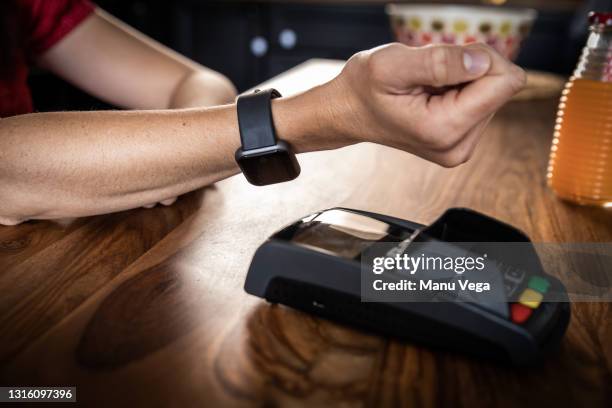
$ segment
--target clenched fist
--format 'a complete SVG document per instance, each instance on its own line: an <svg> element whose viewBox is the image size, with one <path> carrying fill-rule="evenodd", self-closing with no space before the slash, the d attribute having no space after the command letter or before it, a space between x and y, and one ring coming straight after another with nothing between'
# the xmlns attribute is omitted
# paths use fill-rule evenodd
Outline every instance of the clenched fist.
<svg viewBox="0 0 612 408"><path fill-rule="evenodd" d="M437 45L415 48L396 43L358 53L349 60L340 75L322 87L329 95L328 100L334 103L322 104L328 118L327 125L338 139L353 142L374 142L404 150L447 167L457 166L469 159L487 123L495 112L525 85L525 74L523 70L501 56L491 48L482 44L463 46Z"/></svg>

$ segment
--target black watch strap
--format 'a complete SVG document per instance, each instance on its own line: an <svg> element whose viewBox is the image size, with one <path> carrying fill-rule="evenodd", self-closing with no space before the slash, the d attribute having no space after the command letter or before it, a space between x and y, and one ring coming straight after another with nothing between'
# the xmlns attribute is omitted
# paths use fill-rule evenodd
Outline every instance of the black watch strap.
<svg viewBox="0 0 612 408"><path fill-rule="evenodd" d="M277 140L272 118L271 107L270 100L282 96L279 92L274 89L269 89L265 90L256 90L252 93L239 96L237 100L237 109L242 149L244 151L275 145ZM261 119L266 117L266 121Z"/></svg>

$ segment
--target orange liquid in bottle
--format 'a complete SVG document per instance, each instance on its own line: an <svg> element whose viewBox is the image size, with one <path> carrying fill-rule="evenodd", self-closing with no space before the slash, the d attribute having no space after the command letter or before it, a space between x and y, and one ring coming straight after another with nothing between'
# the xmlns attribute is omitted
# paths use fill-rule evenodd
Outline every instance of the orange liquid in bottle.
<svg viewBox="0 0 612 408"><path fill-rule="evenodd" d="M547 175L549 186L560 198L581 204L612 207L612 83L578 78L572 78L565 87L559 108Z"/></svg>

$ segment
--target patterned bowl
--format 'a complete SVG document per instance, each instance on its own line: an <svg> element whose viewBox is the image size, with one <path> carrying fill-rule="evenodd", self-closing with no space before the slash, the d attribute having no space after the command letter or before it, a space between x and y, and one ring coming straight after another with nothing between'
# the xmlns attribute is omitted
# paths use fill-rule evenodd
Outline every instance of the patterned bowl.
<svg viewBox="0 0 612 408"><path fill-rule="evenodd" d="M507 58L514 59L518 53L522 41L526 38L537 15L536 11L532 9L516 9L482 6L452 5L388 4L386 8L387 13L390 17L392 29L395 34L397 41L412 46L422 46L430 43L465 44L476 42L482 42L490 45Z"/></svg>

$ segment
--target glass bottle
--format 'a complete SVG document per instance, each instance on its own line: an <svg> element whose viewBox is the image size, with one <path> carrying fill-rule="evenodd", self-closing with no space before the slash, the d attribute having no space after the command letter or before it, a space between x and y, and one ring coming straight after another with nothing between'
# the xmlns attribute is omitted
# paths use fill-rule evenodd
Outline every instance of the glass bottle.
<svg viewBox="0 0 612 408"><path fill-rule="evenodd" d="M603 13L593 12L589 14L590 34L577 66L565 87L560 102L555 127L547 175L548 184L555 194L562 199L580 204L612 207L612 13Z"/></svg>

